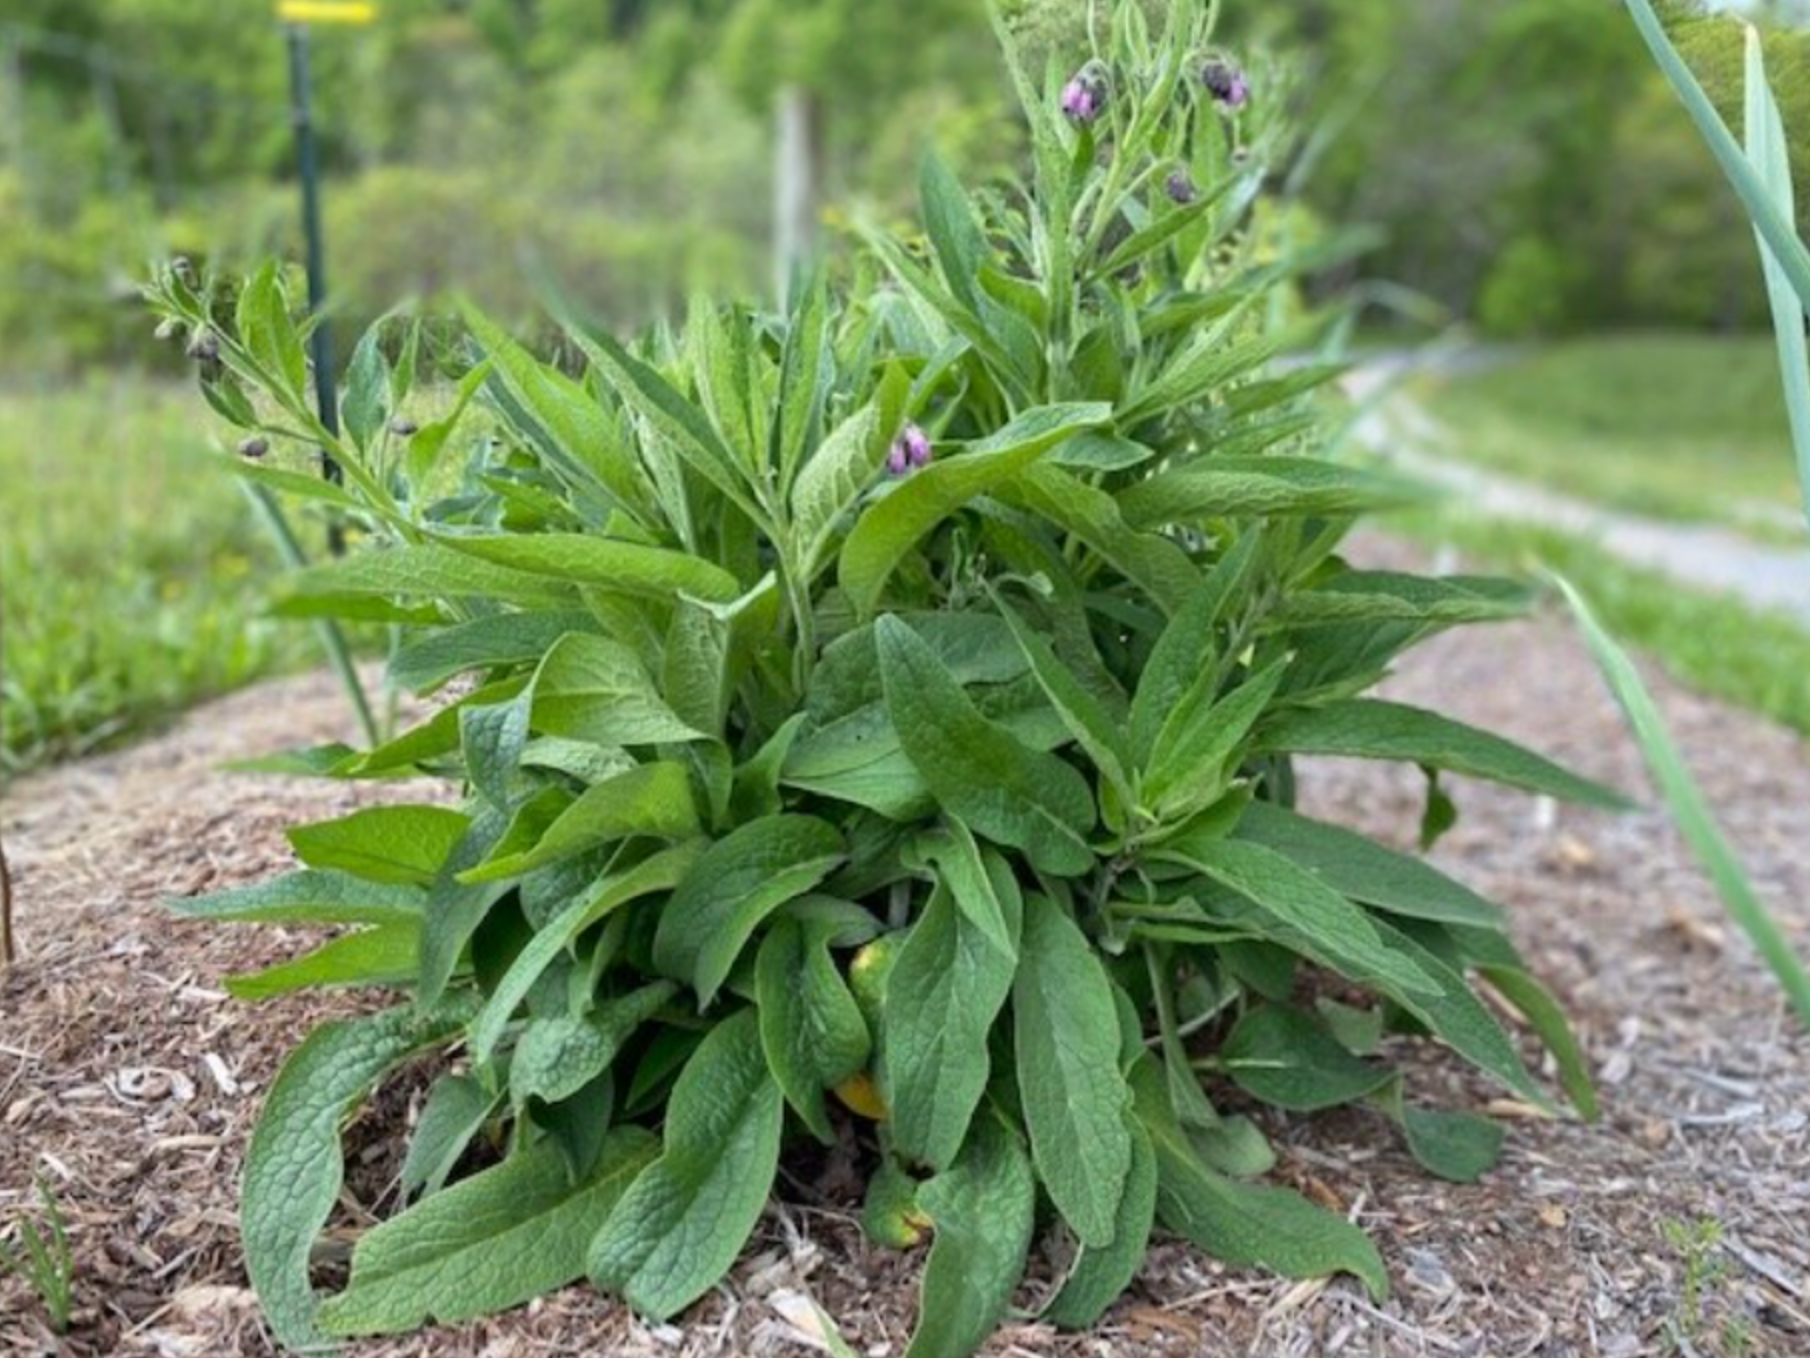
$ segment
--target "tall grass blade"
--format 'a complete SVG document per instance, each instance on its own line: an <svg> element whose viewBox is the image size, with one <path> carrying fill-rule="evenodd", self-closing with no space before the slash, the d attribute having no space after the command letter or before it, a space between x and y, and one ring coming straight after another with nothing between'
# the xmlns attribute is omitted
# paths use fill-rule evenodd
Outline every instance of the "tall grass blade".
<svg viewBox="0 0 1810 1358"><path fill-rule="evenodd" d="M1801 302L1810 307L1810 256L1791 221L1780 211L1777 202L1666 33L1650 0L1626 0L1632 17L1644 40L1713 152L1761 236L1777 260L1778 267Z"/></svg>
<svg viewBox="0 0 1810 1358"><path fill-rule="evenodd" d="M1810 517L1810 346L1806 345L1806 304L1793 289L1782 265L1762 234L1756 231L1774 322L1791 431L1806 513ZM1794 187L1782 117L1766 75L1763 46L1758 29L1746 26L1745 129L1747 155L1778 208L1796 230Z"/></svg>
<svg viewBox="0 0 1810 1358"><path fill-rule="evenodd" d="M1714 884L1730 914L1751 939L1788 994L1804 1023L1810 1028L1810 977L1777 923L1758 896L1734 852L1717 825L1698 786L1668 734L1653 699L1629 657L1601 625L1580 593L1564 577L1552 576L1568 600L1607 683L1624 712L1676 822Z"/></svg>

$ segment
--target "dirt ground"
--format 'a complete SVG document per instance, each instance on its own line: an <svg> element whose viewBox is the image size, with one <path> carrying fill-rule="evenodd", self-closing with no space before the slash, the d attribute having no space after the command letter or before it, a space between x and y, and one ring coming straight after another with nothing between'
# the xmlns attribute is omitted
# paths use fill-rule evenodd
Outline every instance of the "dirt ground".
<svg viewBox="0 0 1810 1358"><path fill-rule="evenodd" d="M1063 1336L1029 1321L1002 1330L989 1354L1536 1355L1810 1355L1810 1044L1658 811L1610 818L1466 784L1460 822L1437 856L1512 910L1516 938L1574 1015L1606 1097L1601 1125L1536 1120L1512 1105L1505 1162L1476 1187L1441 1184L1418 1172L1385 1122L1367 1111L1267 1122L1282 1157L1278 1175L1353 1216L1378 1237L1397 1283L1391 1301L1374 1308L1350 1282L1293 1284L1222 1268L1181 1244L1160 1245L1134 1290L1092 1335ZM19 783L0 811L19 891L20 965L0 980L0 1224L28 1203L34 1175L48 1180L67 1211L78 1267L78 1327L60 1350L19 1281L0 1279L0 1352L182 1357L270 1353L238 1259L234 1214L240 1154L276 1062L309 1021L359 1001L294 998L255 1008L227 1000L220 979L300 949L303 937L205 927L166 918L158 900L261 878L286 866L285 824L341 813L386 791L226 774L222 760L343 735L344 714L325 676L272 683L197 711L172 732L126 751ZM501 1319L353 1350L360 1355L692 1355L809 1352L809 1297L837 1319L855 1348L876 1358L903 1353L921 1259L884 1254L863 1243L847 1165L789 1162L783 1197L731 1279L675 1327L648 1327L582 1286ZM1644 792L1640 763L1578 642L1557 619L1450 637L1414 656L1390 690L1521 737L1595 775ZM1794 735L1659 683L1664 709L1800 952L1810 954L1810 762ZM1345 762L1309 770L1307 798L1318 811L1406 841L1418 820L1418 776ZM363 1221L395 1171L401 1129L418 1106L420 1081L379 1101L355 1129L345 1222ZM1415 1063L1413 1090L1447 1106L1480 1105L1493 1092L1435 1051ZM1044 1264L1018 1297L1031 1311L1050 1285Z"/></svg>

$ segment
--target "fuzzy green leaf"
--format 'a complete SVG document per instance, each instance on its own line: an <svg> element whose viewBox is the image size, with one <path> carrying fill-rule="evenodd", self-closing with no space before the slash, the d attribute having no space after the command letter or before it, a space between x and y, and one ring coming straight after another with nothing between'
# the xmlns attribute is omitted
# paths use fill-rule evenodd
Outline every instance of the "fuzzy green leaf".
<svg viewBox="0 0 1810 1358"><path fill-rule="evenodd" d="M447 1013L401 1008L358 1019L321 1024L288 1056L272 1085L250 1143L242 1185L240 1217L247 1272L279 1343L298 1349L323 1342L316 1320L320 1302L309 1283L310 1258L316 1237L338 1198L344 1170L339 1134L350 1113L387 1071L413 1054L449 1038L457 1031L458 1018Z"/></svg>
<svg viewBox="0 0 1810 1358"><path fill-rule="evenodd" d="M424 885L432 882L445 860L471 825L468 816L449 808L422 804L366 808L339 819L291 828L286 834L300 859L313 868L338 870L370 882L386 884Z"/></svg>
<svg viewBox="0 0 1810 1358"><path fill-rule="evenodd" d="M1267 846L1312 873L1341 895L1393 914L1435 922L1499 929L1503 919L1501 909L1420 859L1395 852L1356 832L1309 818L1267 802L1253 802L1245 811L1234 834L1239 839Z"/></svg>
<svg viewBox="0 0 1810 1358"><path fill-rule="evenodd" d="M384 924L420 917L424 895L417 886L375 883L336 871L302 870L260 883L197 897L167 901L168 907L181 917L214 921L277 924Z"/></svg>
<svg viewBox="0 0 1810 1358"><path fill-rule="evenodd" d="M988 1045L993 1024L1012 989L1015 970L1013 955L1003 952L958 909L947 886L939 885L902 945L887 980L880 1029L879 1083L892 1119L893 1142L900 1154L938 1169L949 1168L961 1147L986 1087L991 1066ZM1013 916L1007 923L1015 941L1023 921Z"/></svg>
<svg viewBox="0 0 1810 1358"><path fill-rule="evenodd" d="M768 1070L753 1009L745 1009L715 1027L693 1055L675 1085L668 1104L662 1155L628 1189L588 1248L588 1273L597 1286L621 1295L640 1312L660 1321L673 1316L708 1290L728 1270L764 1209L777 1168L784 1105L781 1091Z"/></svg>
<svg viewBox="0 0 1810 1358"><path fill-rule="evenodd" d="M1412 504L1427 498L1427 491L1413 482L1346 465L1301 456L1271 455L1254 457L1208 457L1136 483L1117 497L1127 522L1140 527L1192 523L1221 518L1361 514Z"/></svg>
<svg viewBox="0 0 1810 1358"><path fill-rule="evenodd" d="M1034 895L1026 905L1019 966L1013 989L1018 1086L1038 1175L1056 1206L1084 1246L1110 1245L1131 1164L1131 1140L1124 1117L1132 1096L1119 1067L1119 1028L1110 980L1084 934L1054 900Z"/></svg>
<svg viewBox="0 0 1810 1358"><path fill-rule="evenodd" d="M829 823L808 816L776 815L745 824L707 849L662 911L654 942L654 963L664 974L694 985L702 1005L709 1005L755 930L775 909L816 887L843 858L842 836Z"/></svg>
<svg viewBox="0 0 1810 1358"><path fill-rule="evenodd" d="M823 1093L865 1069L872 1042L859 1007L832 958L829 945L837 930L834 922L780 918L770 928L758 951L755 978L762 1041L768 1064L792 1107L815 1136L828 1145L834 1140L825 1108Z"/></svg>
<svg viewBox="0 0 1810 1358"><path fill-rule="evenodd" d="M585 1273L586 1250L596 1228L655 1157L658 1142L643 1129L627 1127L609 1133L596 1171L574 1185L563 1155L551 1140L537 1143L499 1165L451 1187L363 1235L354 1251L350 1287L324 1305L321 1320L328 1331L345 1336L391 1334L415 1329L431 1321L449 1325L511 1308L562 1287Z"/></svg>
<svg viewBox="0 0 1810 1358"><path fill-rule="evenodd" d="M1155 1218L1158 1181L1156 1156L1149 1134L1128 1108L1125 1118L1131 1145L1130 1168L1109 1244L1098 1247L1082 1245L1063 1285L1043 1312L1043 1319L1063 1329L1080 1330L1091 1328L1132 1282L1144 1263Z"/></svg>
<svg viewBox="0 0 1810 1358"><path fill-rule="evenodd" d="M919 1323L903 1358L966 1358L982 1345L1004 1313L1025 1266L1034 1224L1035 1190L1030 1163L1016 1133L991 1112L981 1114L954 1164L918 1189L917 1204L935 1226L935 1236L922 1280Z"/></svg>
<svg viewBox="0 0 1810 1358"><path fill-rule="evenodd" d="M642 836L667 840L683 840L699 834L701 827L686 767L668 761L635 767L588 789L550 824L532 848L497 856L460 875L460 881L468 883L491 882L521 877L526 873L622 839Z"/></svg>
<svg viewBox="0 0 1810 1358"><path fill-rule="evenodd" d="M1272 753L1309 754L1400 761L1493 781L1584 805L1614 810L1628 809L1630 803L1620 792L1572 773L1514 742L1428 711L1383 700L1354 699L1292 712L1264 729L1259 748Z"/></svg>
<svg viewBox="0 0 1810 1358"><path fill-rule="evenodd" d="M889 617L877 623L876 634L889 711L905 752L945 809L987 839L1023 850L1033 865L1054 875L1076 876L1092 867L1095 858L1085 838L1094 825L1095 810L1091 791L1082 776L1058 758L1032 750L999 725L983 716L926 642L901 620Z"/></svg>
<svg viewBox="0 0 1810 1358"><path fill-rule="evenodd" d="M443 546L493 564L531 575L662 600L681 592L711 602L730 602L743 591L735 576L702 558L676 551L588 535L548 533L525 535L470 536L446 533L437 538Z"/></svg>

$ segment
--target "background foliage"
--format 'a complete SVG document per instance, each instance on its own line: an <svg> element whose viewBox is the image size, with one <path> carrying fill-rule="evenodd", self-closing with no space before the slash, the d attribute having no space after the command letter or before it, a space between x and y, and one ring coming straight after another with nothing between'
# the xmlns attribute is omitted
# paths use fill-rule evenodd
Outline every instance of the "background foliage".
<svg viewBox="0 0 1810 1358"><path fill-rule="evenodd" d="M786 82L814 91L827 114L827 183L833 204L868 199L901 212L919 144L931 128L957 167L994 168L1016 152L978 0L689 0L661 5L540 0L387 0L375 29L321 36L316 57L341 305L366 317L404 291L434 292L454 278L509 318L532 310L532 264L549 269L597 312L627 323L659 312L688 290L761 281L768 229L771 97ZM1309 200L1324 219L1379 225L1387 244L1355 270L1405 282L1506 335L1618 323L1748 327L1763 320L1763 300L1730 202L1616 5L1537 0L1491 7L1454 0L1290 0L1229 15L1249 38L1280 37L1303 58L1299 102L1334 131L1312 155ZM62 367L148 350L124 302L147 257L177 249L244 261L294 245L284 53L262 3L201 7L177 0L20 0L0 27L0 73L12 129L0 147L0 339L17 358ZM1672 11L1679 41L1727 110L1739 105L1739 34L1677 6ZM1810 137L1810 51L1803 36L1780 27L1767 42L1792 138ZM1020 0L1020 21L1036 46L1072 43L1086 28L1082 0Z"/></svg>

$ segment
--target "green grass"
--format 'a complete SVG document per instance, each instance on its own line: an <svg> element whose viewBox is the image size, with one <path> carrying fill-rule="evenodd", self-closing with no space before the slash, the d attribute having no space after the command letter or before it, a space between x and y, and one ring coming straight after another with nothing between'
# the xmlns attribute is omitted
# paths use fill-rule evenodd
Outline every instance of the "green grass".
<svg viewBox="0 0 1810 1358"><path fill-rule="evenodd" d="M1523 574L1548 566L1572 581L1584 594L1605 626L1620 642L1657 661L1675 679L1693 689L1769 717L1800 732L1810 735L1810 632L1786 614L1758 611L1735 599L1683 587L1669 577L1632 567L1587 543L1540 527L1458 513L1422 511L1380 519L1378 526L1425 543L1452 546L1478 566Z"/></svg>
<svg viewBox="0 0 1810 1358"><path fill-rule="evenodd" d="M201 697L224 692L309 652L306 629L257 618L272 559L238 489L205 443L210 416L191 389L117 376L63 389L0 393L0 615L4 624L0 703L0 775L72 756L144 729Z"/></svg>
<svg viewBox="0 0 1810 1358"><path fill-rule="evenodd" d="M1583 498L1639 514L1682 520L1723 522L1763 538L1802 538L1801 508L1774 344L1769 335L1725 337L1659 334L1606 336L1553 345L1478 373L1422 381L1418 393L1448 432L1450 454Z"/></svg>

